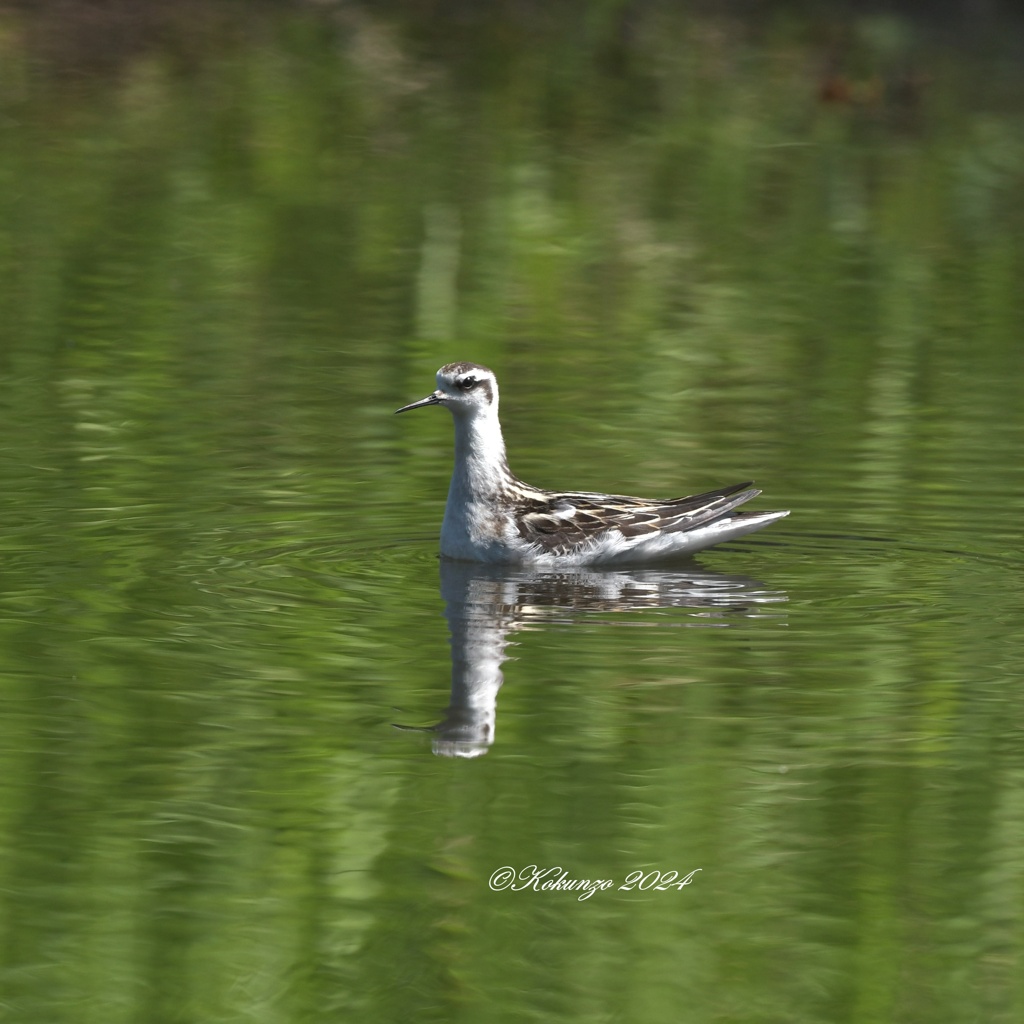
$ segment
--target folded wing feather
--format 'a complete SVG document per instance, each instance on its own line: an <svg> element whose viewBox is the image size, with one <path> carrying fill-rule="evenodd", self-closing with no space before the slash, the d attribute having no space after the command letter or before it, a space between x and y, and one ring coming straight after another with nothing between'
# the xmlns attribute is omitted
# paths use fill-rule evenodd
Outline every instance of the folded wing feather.
<svg viewBox="0 0 1024 1024"><path fill-rule="evenodd" d="M659 533L689 530L714 522L761 492L747 483L736 485L696 495L672 499L648 499L577 492L544 494L522 501L517 516L520 537L554 553L569 551L581 543L598 538L601 533L614 530L627 538Z"/></svg>

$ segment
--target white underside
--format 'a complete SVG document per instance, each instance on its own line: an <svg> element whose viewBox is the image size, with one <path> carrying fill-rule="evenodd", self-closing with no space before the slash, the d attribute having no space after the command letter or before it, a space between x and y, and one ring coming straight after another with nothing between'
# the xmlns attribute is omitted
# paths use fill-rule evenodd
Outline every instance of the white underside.
<svg viewBox="0 0 1024 1024"><path fill-rule="evenodd" d="M480 508L479 518L463 506L464 514L454 516L446 511L441 538L441 552L444 557L458 560L494 564L556 566L643 564L684 556L748 534L788 515L785 511L726 518L706 526L687 531L678 531L627 538L616 530L610 530L598 538L564 554L553 554L522 540L510 520L497 529L483 520L487 510Z"/></svg>
<svg viewBox="0 0 1024 1024"><path fill-rule="evenodd" d="M510 475L505 455L505 448L498 416L497 385L492 376L493 401L482 404L458 398L450 389L443 393L445 382L439 374L439 390L453 414L455 429L455 459L441 534L441 555L460 561L506 565L565 566L643 564L677 558L753 532L785 516L789 512L768 512L758 515L737 515L689 530L675 530L627 538L613 526L566 553L556 554L521 538L508 501L502 498L509 484L523 486ZM584 494L600 503L602 498L613 499L614 495ZM575 511L567 507L564 513L569 520ZM537 491L541 499L548 493Z"/></svg>

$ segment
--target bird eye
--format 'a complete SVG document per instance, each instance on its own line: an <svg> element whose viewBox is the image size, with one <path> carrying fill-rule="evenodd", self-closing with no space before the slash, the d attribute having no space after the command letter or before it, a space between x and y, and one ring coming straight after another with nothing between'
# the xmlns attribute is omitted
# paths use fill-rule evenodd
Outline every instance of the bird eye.
<svg viewBox="0 0 1024 1024"><path fill-rule="evenodd" d="M457 382L458 387L463 390L470 390L474 388L478 382L475 377L466 377Z"/></svg>

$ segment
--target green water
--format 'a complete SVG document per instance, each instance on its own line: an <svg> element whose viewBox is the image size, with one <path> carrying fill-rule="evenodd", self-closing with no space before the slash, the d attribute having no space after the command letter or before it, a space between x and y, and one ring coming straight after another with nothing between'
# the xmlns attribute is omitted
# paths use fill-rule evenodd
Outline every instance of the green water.
<svg viewBox="0 0 1024 1024"><path fill-rule="evenodd" d="M37 1023L226 1021L1017 1022L1024 1016L1024 605L1020 519L1024 498L1024 86L1009 20L972 35L881 16L844 22L782 12L753 24L662 3L540 8L207 5L139 14L3 15L0 36L0 1020ZM634 493L687 493L754 477L765 492L756 507L792 509L786 521L671 570L544 575L440 568L435 553L451 458L451 422L441 410L391 415L431 389L434 369L460 358L497 370L512 468L534 485ZM596 893L490 887L495 871L531 867L614 884Z"/></svg>

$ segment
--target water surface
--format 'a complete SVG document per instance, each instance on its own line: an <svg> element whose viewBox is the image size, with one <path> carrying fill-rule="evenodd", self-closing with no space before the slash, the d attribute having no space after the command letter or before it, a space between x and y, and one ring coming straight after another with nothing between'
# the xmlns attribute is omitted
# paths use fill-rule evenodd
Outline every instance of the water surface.
<svg viewBox="0 0 1024 1024"><path fill-rule="evenodd" d="M1022 573L1022 81L1011 54L983 35L950 46L932 27L894 18L835 23L713 19L657 5L425 18L414 7L293 9L181 23L149 14L90 50L9 15L3 35L0 405L0 787L4 1012L12 1021L385 1020L773 1021L786 1020L1019 1021L1024 823ZM392 410L429 392L436 367L460 358L497 370L512 468L534 485L651 494L694 492L753 477L765 491L757 506L794 510L783 523L671 569L543 574L440 566L435 552L451 460L451 422L437 409L395 419ZM495 871L531 867L615 884L581 901L578 892L490 887Z"/></svg>

